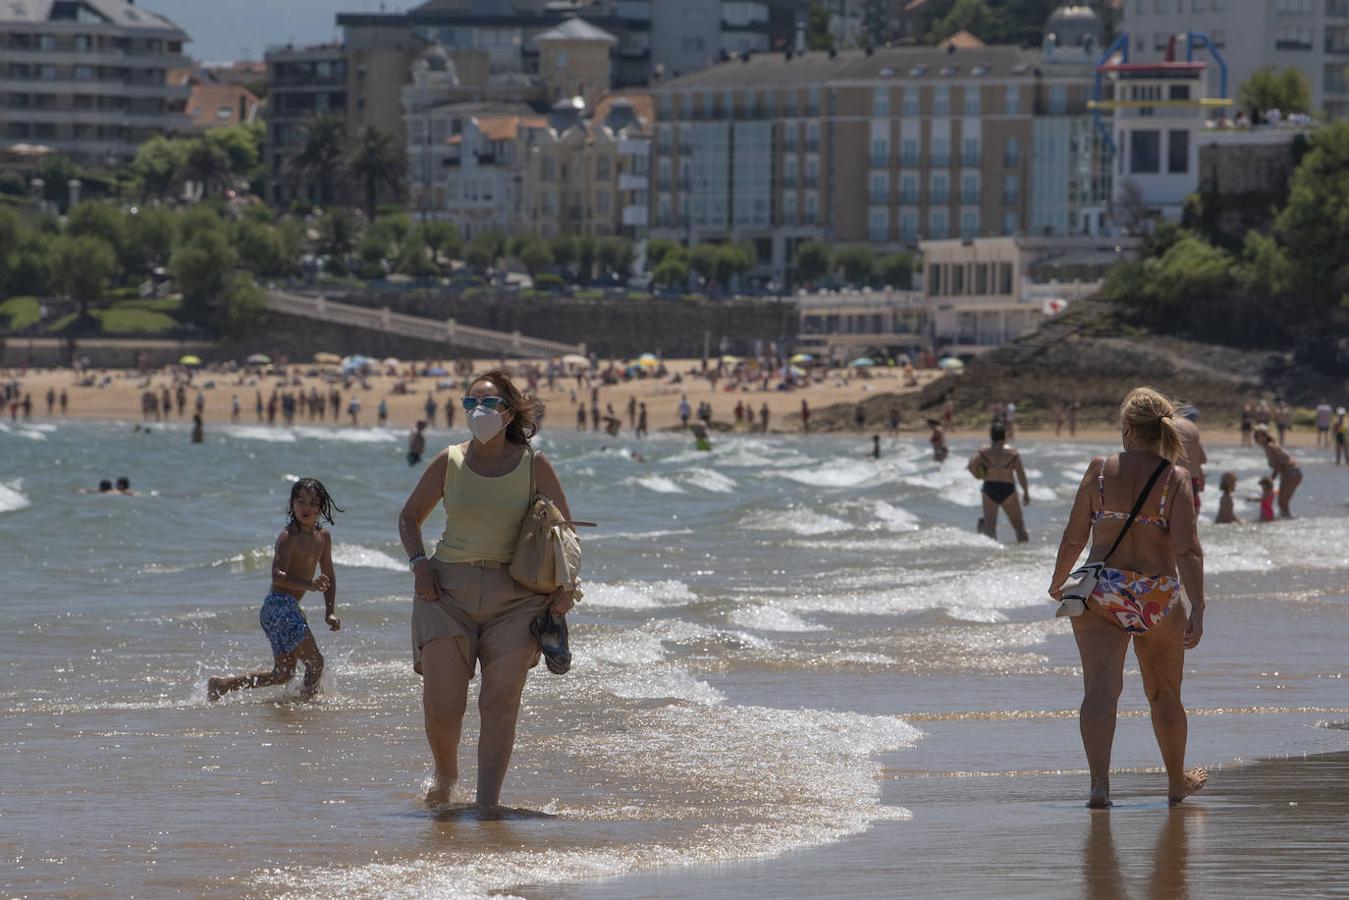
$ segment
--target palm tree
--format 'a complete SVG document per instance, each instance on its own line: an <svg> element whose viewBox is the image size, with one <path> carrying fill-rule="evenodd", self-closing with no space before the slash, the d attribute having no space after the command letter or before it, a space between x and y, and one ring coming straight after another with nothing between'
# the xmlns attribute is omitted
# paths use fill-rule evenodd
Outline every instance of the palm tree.
<svg viewBox="0 0 1349 900"><path fill-rule="evenodd" d="M344 162L344 170L347 177L352 183L364 185L365 194L365 211L369 222L374 220L379 192L384 189L394 196L401 195L405 187L409 169L405 148L397 142L393 135L378 128L371 126L362 130L347 152Z"/></svg>
<svg viewBox="0 0 1349 900"><path fill-rule="evenodd" d="M231 175L229 158L222 148L205 138L201 138L192 144L183 162L183 173L186 179L200 184L203 198L211 196L213 187L228 184Z"/></svg>
<svg viewBox="0 0 1349 900"><path fill-rule="evenodd" d="M341 119L331 115L317 114L310 117L305 124L305 136L302 148L289 160L289 167L293 175L301 180L317 183L319 206L326 207L333 196L335 181L339 171L345 143L345 126Z"/></svg>

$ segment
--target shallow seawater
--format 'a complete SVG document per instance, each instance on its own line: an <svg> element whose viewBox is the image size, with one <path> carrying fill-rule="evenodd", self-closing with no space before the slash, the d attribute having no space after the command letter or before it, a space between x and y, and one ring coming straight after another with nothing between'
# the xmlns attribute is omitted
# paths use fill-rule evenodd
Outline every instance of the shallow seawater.
<svg viewBox="0 0 1349 900"><path fill-rule="evenodd" d="M572 617L573 672L560 679L539 668L530 680L502 816L485 819L460 806L433 814L418 801L430 771L408 641L409 579L394 518L418 474L404 463L401 431L219 427L198 447L176 426L139 434L124 424L0 425L0 540L7 562L0 590L0 852L10 893L118 894L468 896L667 867L771 859L885 830L923 828L923 805L907 802L894 773L1008 774L1081 769L1075 717L1080 674L1068 624L1052 619L1043 595L1067 506L1092 448L1040 440L1022 447L1034 480L1029 546L1002 545L973 533L979 487L963 470L964 445L941 467L918 441L886 441L876 462L867 439L720 438L710 454L666 434L641 443L546 431L543 440L579 516L602 524L586 537L587 598ZM1295 505L1302 519L1268 526L1204 527L1211 603L1206 640L1188 663L1192 758L1210 764L1349 747L1344 676L1349 475L1303 452L1306 480ZM293 688L243 692L207 705L205 677L269 662L257 615L290 484L302 474L321 477L344 510L333 530L343 630L315 632L330 665L320 700L302 703ZM1116 743L1115 765L1141 771L1159 764L1134 673ZM1256 452L1225 448L1212 455L1251 487L1263 464ZM133 497L92 496L76 490L125 474L140 493ZM464 783L473 784L476 714L470 710L463 756ZM305 598L311 623L321 624L322 598ZM851 890L869 892L864 871Z"/></svg>

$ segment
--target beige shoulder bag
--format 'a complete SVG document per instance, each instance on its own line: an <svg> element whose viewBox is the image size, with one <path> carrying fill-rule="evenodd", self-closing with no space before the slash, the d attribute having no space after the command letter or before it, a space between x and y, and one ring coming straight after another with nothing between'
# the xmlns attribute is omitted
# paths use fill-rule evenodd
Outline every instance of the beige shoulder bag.
<svg viewBox="0 0 1349 900"><path fill-rule="evenodd" d="M509 573L513 579L537 593L549 594L561 588L577 591L574 599L580 600L580 592L576 589L581 559L581 545L575 531L576 526L594 527L595 523L566 520L553 500L536 491L535 476L536 452L530 447L530 477L529 506L523 519Z"/></svg>

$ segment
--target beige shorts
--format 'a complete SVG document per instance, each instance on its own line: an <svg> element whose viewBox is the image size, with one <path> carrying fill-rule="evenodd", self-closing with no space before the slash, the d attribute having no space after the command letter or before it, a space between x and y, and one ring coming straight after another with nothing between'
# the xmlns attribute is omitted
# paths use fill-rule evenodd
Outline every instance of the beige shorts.
<svg viewBox="0 0 1349 900"><path fill-rule="evenodd" d="M548 596L534 593L513 579L505 567L488 567L464 563L444 563L433 559L431 563L440 599L432 601L414 600L411 622L411 632L414 670L421 674L421 649L433 639L453 637L471 677L477 664L486 665L525 646L533 646L536 652L530 667L538 663L538 645L530 630L532 620L543 613L548 604Z"/></svg>

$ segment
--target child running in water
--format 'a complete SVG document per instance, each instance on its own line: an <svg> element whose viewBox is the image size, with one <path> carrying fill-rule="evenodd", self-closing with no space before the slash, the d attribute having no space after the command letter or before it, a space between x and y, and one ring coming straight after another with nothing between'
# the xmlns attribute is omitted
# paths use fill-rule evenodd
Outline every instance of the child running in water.
<svg viewBox="0 0 1349 900"><path fill-rule="evenodd" d="M1236 489L1237 483L1236 472L1227 471L1221 477L1219 486L1221 493L1218 511L1214 522L1218 524L1241 524L1241 519L1236 515L1235 511L1233 494Z"/></svg>
<svg viewBox="0 0 1349 900"><path fill-rule="evenodd" d="M315 478L301 478L293 485L288 506L288 523L276 540L271 569L271 587L260 612L260 624L270 641L274 656L274 668L232 676L214 676L208 680L208 699L215 702L224 694L240 688L253 688L288 683L293 676L298 660L306 664L302 697L309 698L316 694L325 663L298 602L308 590L323 592L325 601L325 621L332 631L340 630L340 621L335 614L336 585L331 555L331 535L320 526L323 521L333 524L332 512L336 507L323 484ZM321 573L313 578L316 566Z"/></svg>

